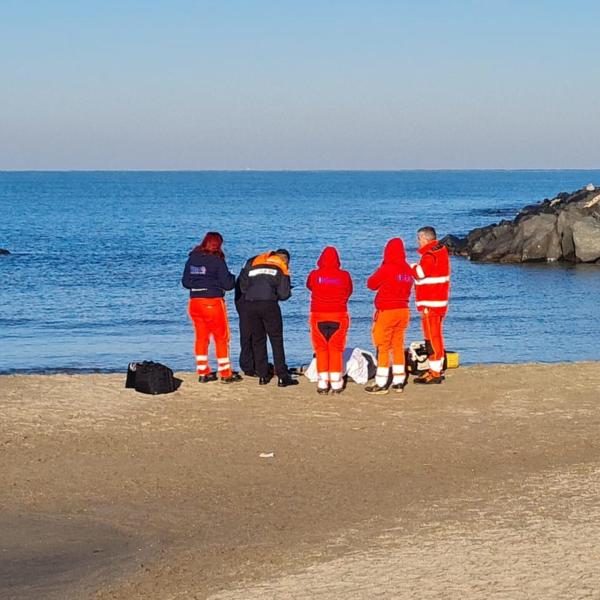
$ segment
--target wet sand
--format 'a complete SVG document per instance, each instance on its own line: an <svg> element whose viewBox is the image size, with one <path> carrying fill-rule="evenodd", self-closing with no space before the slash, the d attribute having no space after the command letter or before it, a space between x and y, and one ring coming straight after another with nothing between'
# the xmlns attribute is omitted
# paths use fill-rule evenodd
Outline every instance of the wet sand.
<svg viewBox="0 0 600 600"><path fill-rule="evenodd" d="M124 376L0 376L0 598L62 599L313 598L600 598L600 364L581 364L471 367L452 371L443 386L408 386L404 395L371 397L352 384L341 397L320 397L306 380L295 388L259 387L254 379L232 386L197 384L192 374L183 374L184 386L173 395L150 397L123 388Z"/></svg>

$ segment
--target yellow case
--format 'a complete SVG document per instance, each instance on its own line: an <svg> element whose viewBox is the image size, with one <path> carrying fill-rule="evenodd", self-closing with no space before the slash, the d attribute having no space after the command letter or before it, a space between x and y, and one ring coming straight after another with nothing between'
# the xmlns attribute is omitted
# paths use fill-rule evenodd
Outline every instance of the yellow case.
<svg viewBox="0 0 600 600"><path fill-rule="evenodd" d="M446 361L447 363L446 368L451 369L458 368L460 364L459 356L459 352L450 351L446 351Z"/></svg>

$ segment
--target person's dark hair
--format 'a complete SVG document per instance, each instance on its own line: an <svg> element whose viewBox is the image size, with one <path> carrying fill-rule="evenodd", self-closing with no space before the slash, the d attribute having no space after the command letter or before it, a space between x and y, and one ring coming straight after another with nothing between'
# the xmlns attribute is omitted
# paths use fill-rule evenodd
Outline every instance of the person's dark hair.
<svg viewBox="0 0 600 600"><path fill-rule="evenodd" d="M215 255L222 259L226 258L222 250L223 238L221 234L217 232L207 232L201 243L194 248L192 252L199 252L204 254Z"/></svg>
<svg viewBox="0 0 600 600"><path fill-rule="evenodd" d="M290 258L290 254L288 250L284 249L277 249L275 252L275 254L285 255L289 263Z"/></svg>
<svg viewBox="0 0 600 600"><path fill-rule="evenodd" d="M436 231L433 227L429 226L425 226L418 229L417 233L419 234L423 234L425 238L431 241L437 239L437 236Z"/></svg>

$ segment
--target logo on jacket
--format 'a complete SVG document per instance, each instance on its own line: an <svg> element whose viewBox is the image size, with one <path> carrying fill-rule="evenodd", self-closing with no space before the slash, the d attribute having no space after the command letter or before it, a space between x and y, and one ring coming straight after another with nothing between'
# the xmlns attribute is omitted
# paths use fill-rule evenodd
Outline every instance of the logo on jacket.
<svg viewBox="0 0 600 600"><path fill-rule="evenodd" d="M318 283L323 284L325 284L336 285L341 283L341 280L338 278L332 277L318 276Z"/></svg>
<svg viewBox="0 0 600 600"><path fill-rule="evenodd" d="M403 274L399 274L397 277L398 280L402 282L411 282L413 281L413 277L410 275Z"/></svg>
<svg viewBox="0 0 600 600"><path fill-rule="evenodd" d="M205 266L197 266L191 265L190 270L191 275L206 275L207 270Z"/></svg>

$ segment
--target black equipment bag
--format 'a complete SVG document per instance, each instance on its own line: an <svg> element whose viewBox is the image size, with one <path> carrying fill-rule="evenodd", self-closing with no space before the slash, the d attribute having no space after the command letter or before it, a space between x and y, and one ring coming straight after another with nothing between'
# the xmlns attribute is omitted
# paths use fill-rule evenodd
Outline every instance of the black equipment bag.
<svg viewBox="0 0 600 600"><path fill-rule="evenodd" d="M165 365L151 361L146 361L139 363L129 363L125 388L132 388L141 393L156 395L174 392L181 385L181 381L173 376L173 371Z"/></svg>
<svg viewBox="0 0 600 600"><path fill-rule="evenodd" d="M428 357L431 353L430 349L425 341L421 342L412 342L406 350L405 353L405 363L407 372L413 374L417 374L428 370L429 366Z"/></svg>
<svg viewBox="0 0 600 600"><path fill-rule="evenodd" d="M430 342L427 339L426 341L412 342L406 350L405 353L405 357L406 369L408 373L417 374L427 371L429 368L429 362L428 357L434 352ZM443 368L444 372L448 367L448 351L445 351L444 355ZM455 360L456 364L454 368L458 367L458 355L454 352L451 353L457 355Z"/></svg>

